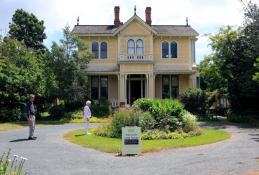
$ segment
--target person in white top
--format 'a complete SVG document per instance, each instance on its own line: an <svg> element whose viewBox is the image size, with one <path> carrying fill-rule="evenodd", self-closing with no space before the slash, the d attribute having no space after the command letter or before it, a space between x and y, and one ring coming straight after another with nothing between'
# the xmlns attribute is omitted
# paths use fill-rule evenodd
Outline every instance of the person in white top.
<svg viewBox="0 0 259 175"><path fill-rule="evenodd" d="M83 115L86 121L85 129L85 133L87 136L88 132L88 129L90 121L91 113L91 111L89 107L91 106L91 101L87 100L89 101L86 101L86 105L84 106Z"/></svg>

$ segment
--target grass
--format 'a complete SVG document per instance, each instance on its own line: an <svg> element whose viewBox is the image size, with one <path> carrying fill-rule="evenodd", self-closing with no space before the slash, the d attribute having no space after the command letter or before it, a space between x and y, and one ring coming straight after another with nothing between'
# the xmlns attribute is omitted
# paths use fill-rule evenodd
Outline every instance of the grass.
<svg viewBox="0 0 259 175"><path fill-rule="evenodd" d="M14 129L18 129L26 126L26 124L24 123L0 123L0 132L3 131L11 130Z"/></svg>
<svg viewBox="0 0 259 175"><path fill-rule="evenodd" d="M83 123L86 121L82 118L79 119L69 120L62 119L57 121L37 121L37 118L36 120L36 124L37 126L52 125L57 125L69 123ZM0 123L0 132L2 131L6 131L26 127L28 126L27 121L21 121L19 122L12 122ZM104 123L111 119L107 118L103 118L91 117L90 122L93 123Z"/></svg>
<svg viewBox="0 0 259 175"><path fill-rule="evenodd" d="M201 145L213 143L227 139L231 137L231 134L227 132L221 130L217 130L208 128L203 128L203 134L199 136L188 137L183 139L167 140L143 140L142 143L142 151L143 153L163 150L165 149L176 148L188 147ZM64 135L64 139L71 142L78 144L84 147L92 148L97 150L109 153L117 153L121 152L121 139L115 138L109 138L105 137L97 136L93 134L88 135L84 135L82 130L77 130L68 132Z"/></svg>

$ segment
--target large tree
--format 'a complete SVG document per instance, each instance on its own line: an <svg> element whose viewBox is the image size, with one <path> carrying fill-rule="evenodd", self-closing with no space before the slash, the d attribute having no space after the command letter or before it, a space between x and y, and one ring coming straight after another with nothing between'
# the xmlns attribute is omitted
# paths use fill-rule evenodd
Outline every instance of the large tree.
<svg viewBox="0 0 259 175"><path fill-rule="evenodd" d="M53 42L51 49L52 67L57 78L58 84L58 89L57 96L62 99L69 103L77 101L81 101L87 94L87 78L85 70L87 64L91 58L91 55L87 48L84 44L75 34L71 32L67 25L63 30L63 39L60 40L60 44Z"/></svg>
<svg viewBox="0 0 259 175"><path fill-rule="evenodd" d="M201 75L205 82L210 87L207 89L226 87L226 91L228 94L231 105L231 109L235 112L240 114L244 112L254 112L259 111L258 98L259 100L259 85L252 79L255 72L254 64L259 56L259 14L258 7L254 4L249 3L248 7L249 11L245 13L246 19L244 25L237 30L234 30L230 27L220 29L219 33L210 37L211 41L211 46L213 51L212 55L205 59L201 64Z"/></svg>
<svg viewBox="0 0 259 175"><path fill-rule="evenodd" d="M24 41L25 45L38 51L44 49L43 40L46 39L46 35L44 32L45 28L44 25L44 21L41 20L41 21L37 19L37 18L34 14L30 14L22 9L17 9L14 14L12 18L12 22L9 25L10 31L9 29L9 34L11 38L16 39L19 41Z"/></svg>
<svg viewBox="0 0 259 175"><path fill-rule="evenodd" d="M46 81L44 75L44 63L38 59L36 52L33 49L29 48L22 42L6 37L3 42L0 42L0 120L8 120L19 119L22 115L25 103L29 94L32 93L37 95L40 94L44 94L46 90Z"/></svg>

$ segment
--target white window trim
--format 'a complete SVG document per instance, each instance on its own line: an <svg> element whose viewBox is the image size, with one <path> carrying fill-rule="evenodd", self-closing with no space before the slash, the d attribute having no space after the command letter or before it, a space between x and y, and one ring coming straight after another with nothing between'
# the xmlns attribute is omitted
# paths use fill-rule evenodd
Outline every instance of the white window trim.
<svg viewBox="0 0 259 175"><path fill-rule="evenodd" d="M127 37L126 42L127 49L126 50L127 56L128 54L128 41L132 39L134 42L135 43L134 48L134 55L136 55L136 48L137 50L136 45L137 40L141 39L143 42L143 55L145 55L145 46L144 37Z"/></svg>
<svg viewBox="0 0 259 175"><path fill-rule="evenodd" d="M109 48L108 50L109 46L109 45L107 41L105 40L101 41L99 43L99 54L100 52L99 56L100 58L98 58L104 60L109 58ZM104 41L107 45L107 57L105 58L101 58L101 42L102 44Z"/></svg>
<svg viewBox="0 0 259 175"><path fill-rule="evenodd" d="M135 43L135 48L136 48L135 52L136 50L135 54L137 55L137 42L140 40L142 41L142 48L143 50L142 55L144 55L144 43L143 39L138 39L137 39Z"/></svg>
<svg viewBox="0 0 259 175"><path fill-rule="evenodd" d="M179 42L175 40L167 41L169 40L165 40L161 41L160 47L161 55L161 59L179 59L179 52L180 54L179 50L180 52ZM169 53L168 51L169 57L168 58L164 58L163 56L162 47L163 42L167 42L169 44L168 48L169 46L168 50L169 48ZM171 55L171 44L172 42L176 42L177 46L177 57L176 58L172 58Z"/></svg>
<svg viewBox="0 0 259 175"><path fill-rule="evenodd" d="M179 45L178 41L174 40L173 40L170 42L169 51L171 57L171 43L174 42L177 44L177 57L174 58L170 57L172 59L178 59L179 57Z"/></svg>
<svg viewBox="0 0 259 175"><path fill-rule="evenodd" d="M107 40L97 41L98 40L95 40L91 41L91 48L90 46L91 53L93 53L92 50L92 44L93 42L97 42L98 44L98 58L94 58L95 60L100 59L101 60L105 60L109 58L109 44ZM102 42L106 42L107 46L107 58L101 58L101 44Z"/></svg>
<svg viewBox="0 0 259 175"><path fill-rule="evenodd" d="M196 47L195 40L191 40L191 57L192 63L196 63ZM193 51L193 47L192 49L193 45L194 43L194 53Z"/></svg>
<svg viewBox="0 0 259 175"><path fill-rule="evenodd" d="M91 43L91 53L94 54L92 50L93 46L92 48L94 42L97 42L98 44L98 57L96 58L96 57L92 59L98 59L99 59L100 55L99 56L100 51L99 42L95 40L94 39Z"/></svg>
<svg viewBox="0 0 259 175"><path fill-rule="evenodd" d="M110 86L109 79L109 75L91 75L90 81L89 85L90 83L90 98L92 98L92 91L91 93L92 89L92 77L98 77L98 99L102 98L101 97L101 77L107 77L107 89L108 97L107 97L109 101L110 97L109 86Z"/></svg>
<svg viewBox="0 0 259 175"><path fill-rule="evenodd" d="M161 58L164 59L169 59L170 58L170 48L169 50L170 46L170 42L166 40L163 40L161 43L160 47L162 48L160 48L161 52ZM167 42L169 46L168 47L169 51L168 49L168 55L169 57L165 58L167 57L163 57L163 49L162 51L163 47L162 46L164 42Z"/></svg>
<svg viewBox="0 0 259 175"><path fill-rule="evenodd" d="M180 76L179 75L169 74L164 74L162 75L161 76L161 99L163 99L163 76L167 75L168 77L169 75L169 89L170 99L175 99L177 98L172 98L172 76L176 76L178 80L178 97L180 94Z"/></svg>

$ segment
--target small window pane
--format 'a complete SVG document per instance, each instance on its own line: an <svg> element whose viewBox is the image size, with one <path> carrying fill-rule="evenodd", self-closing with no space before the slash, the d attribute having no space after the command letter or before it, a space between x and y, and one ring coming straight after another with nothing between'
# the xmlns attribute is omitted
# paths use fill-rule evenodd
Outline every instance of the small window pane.
<svg viewBox="0 0 259 175"><path fill-rule="evenodd" d="M168 42L163 42L162 45L162 58L169 58L169 46Z"/></svg>
<svg viewBox="0 0 259 175"><path fill-rule="evenodd" d="M137 51L136 49L137 53L137 55L143 55L144 53L143 49L144 51L143 46L143 42L140 38L138 41L137 39L136 47Z"/></svg>
<svg viewBox="0 0 259 175"><path fill-rule="evenodd" d="M170 98L170 80L169 75L166 75L162 76L162 98Z"/></svg>
<svg viewBox="0 0 259 175"><path fill-rule="evenodd" d="M171 45L171 58L177 58L177 43L176 42L172 42Z"/></svg>
<svg viewBox="0 0 259 175"><path fill-rule="evenodd" d="M179 80L178 76L176 76L172 75L171 78L171 98L177 98L177 97L179 94Z"/></svg>
<svg viewBox="0 0 259 175"><path fill-rule="evenodd" d="M195 53L195 41L190 42L192 43L192 47L191 45L192 49L192 59L195 64L196 60L195 56L196 58Z"/></svg>
<svg viewBox="0 0 259 175"><path fill-rule="evenodd" d="M172 86L174 87L178 87L178 82L179 84L178 80L178 77L176 76L172 76L171 81Z"/></svg>
<svg viewBox="0 0 259 175"><path fill-rule="evenodd" d="M134 55L135 53L135 44L134 40L130 39L129 41L128 39L128 54L130 55Z"/></svg>
<svg viewBox="0 0 259 175"><path fill-rule="evenodd" d="M107 58L107 43L106 42L102 42L101 45L101 53L100 51L101 58Z"/></svg>
<svg viewBox="0 0 259 175"><path fill-rule="evenodd" d="M94 54L94 58L99 58L99 46L98 42L93 42L92 45L92 53Z"/></svg>
<svg viewBox="0 0 259 175"><path fill-rule="evenodd" d="M92 76L91 79L91 98L95 100L99 98L99 77L97 76Z"/></svg>
<svg viewBox="0 0 259 175"><path fill-rule="evenodd" d="M108 77L102 77L100 78L101 88L101 97L109 98L108 97Z"/></svg>

